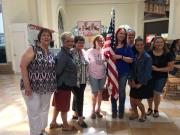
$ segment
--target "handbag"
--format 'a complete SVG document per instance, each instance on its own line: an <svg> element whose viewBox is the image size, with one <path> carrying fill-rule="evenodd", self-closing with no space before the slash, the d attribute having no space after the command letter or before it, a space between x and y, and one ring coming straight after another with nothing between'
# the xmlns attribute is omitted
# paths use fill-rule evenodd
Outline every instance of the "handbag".
<svg viewBox="0 0 180 135"><path fill-rule="evenodd" d="M110 98L109 94L108 89L107 87L104 87L102 91L102 100L105 101L109 101L109 96Z"/></svg>

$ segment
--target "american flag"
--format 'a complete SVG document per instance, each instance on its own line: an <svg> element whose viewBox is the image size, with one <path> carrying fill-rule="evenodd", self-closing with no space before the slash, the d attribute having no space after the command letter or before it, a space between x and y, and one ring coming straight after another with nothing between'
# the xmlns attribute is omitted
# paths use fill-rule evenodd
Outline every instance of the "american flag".
<svg viewBox="0 0 180 135"><path fill-rule="evenodd" d="M116 67L115 62L112 58L113 55L115 54L113 50L115 49L115 11L116 10L112 9L111 16L111 20L110 24L106 38L106 41L104 47L104 55L107 61L107 85L106 83L108 90L109 94L115 98L116 99L118 98L119 94L118 94L119 89L117 88L119 88L118 83L118 73Z"/></svg>

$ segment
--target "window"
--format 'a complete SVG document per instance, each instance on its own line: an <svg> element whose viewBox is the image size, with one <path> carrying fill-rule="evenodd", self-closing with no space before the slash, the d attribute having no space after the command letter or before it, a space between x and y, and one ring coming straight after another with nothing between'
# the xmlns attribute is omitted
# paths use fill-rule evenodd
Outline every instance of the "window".
<svg viewBox="0 0 180 135"><path fill-rule="evenodd" d="M58 29L59 33L65 32L64 31L63 19L62 16L61 11L59 11L58 16Z"/></svg>

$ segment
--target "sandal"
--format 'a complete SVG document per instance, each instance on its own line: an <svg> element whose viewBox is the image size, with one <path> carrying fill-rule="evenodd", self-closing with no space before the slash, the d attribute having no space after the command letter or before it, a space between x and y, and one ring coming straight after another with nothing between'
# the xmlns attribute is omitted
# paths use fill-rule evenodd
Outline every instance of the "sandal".
<svg viewBox="0 0 180 135"><path fill-rule="evenodd" d="M159 111L158 110L154 110L153 117L157 118L158 116L159 118Z"/></svg>
<svg viewBox="0 0 180 135"><path fill-rule="evenodd" d="M96 119L96 114L94 113L92 113L91 116L92 119Z"/></svg>
<svg viewBox="0 0 180 135"><path fill-rule="evenodd" d="M147 116L151 115L153 111L151 108L148 108L148 111L146 113Z"/></svg>
<svg viewBox="0 0 180 135"><path fill-rule="evenodd" d="M143 116L140 118L139 117L139 122L145 122L147 118L146 116L147 115Z"/></svg>
<svg viewBox="0 0 180 135"><path fill-rule="evenodd" d="M139 116L137 115L131 115L130 117L129 115L129 120L133 120L138 119Z"/></svg>
<svg viewBox="0 0 180 135"><path fill-rule="evenodd" d="M100 112L97 112L95 113L98 118L103 118L103 116L104 115L100 114Z"/></svg>
<svg viewBox="0 0 180 135"><path fill-rule="evenodd" d="M63 126L63 124L59 124L55 123L56 124L51 123L49 128L51 129L58 128L62 128Z"/></svg>
<svg viewBox="0 0 180 135"><path fill-rule="evenodd" d="M50 135L48 133L44 131L45 132L42 132L38 135Z"/></svg>
<svg viewBox="0 0 180 135"><path fill-rule="evenodd" d="M66 127L62 127L62 131L73 131L78 130L73 126L68 127L64 128Z"/></svg>
<svg viewBox="0 0 180 135"><path fill-rule="evenodd" d="M78 121L79 126L82 128L87 128L88 126L84 121L81 123Z"/></svg>
<svg viewBox="0 0 180 135"><path fill-rule="evenodd" d="M78 116L72 115L72 119L74 120L78 120ZM83 118L84 119L85 119L84 115Z"/></svg>

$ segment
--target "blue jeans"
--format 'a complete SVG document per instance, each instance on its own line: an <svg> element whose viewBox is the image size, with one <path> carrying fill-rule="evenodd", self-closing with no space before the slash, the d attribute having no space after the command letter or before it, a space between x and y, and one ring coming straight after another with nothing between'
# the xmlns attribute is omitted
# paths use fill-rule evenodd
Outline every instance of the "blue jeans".
<svg viewBox="0 0 180 135"><path fill-rule="evenodd" d="M125 75L121 75L118 81L119 85L119 113L123 113L122 114L124 113L125 105L126 91L125 90L128 77L128 74L123 74ZM116 114L117 110L117 100L113 97L111 97L112 111L113 112L115 112Z"/></svg>

